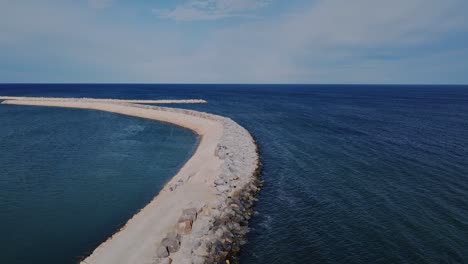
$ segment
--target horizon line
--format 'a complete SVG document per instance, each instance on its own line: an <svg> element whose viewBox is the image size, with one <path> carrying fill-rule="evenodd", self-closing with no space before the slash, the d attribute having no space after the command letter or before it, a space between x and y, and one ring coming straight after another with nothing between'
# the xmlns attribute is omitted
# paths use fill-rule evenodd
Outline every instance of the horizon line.
<svg viewBox="0 0 468 264"><path fill-rule="evenodd" d="M229 86L238 85L245 85L262 86L266 85L285 86L289 85L298 86L321 86L319 85L328 86L468 86L468 84L453 84L435 83L431 84L419 83L421 84L395 83L386 84L380 83L142 83L134 82L136 83L128 82L95 82L97 83L89 82L8 82L4 83L0 82L0 85L67 85L212 85L210 86L217 85Z"/></svg>

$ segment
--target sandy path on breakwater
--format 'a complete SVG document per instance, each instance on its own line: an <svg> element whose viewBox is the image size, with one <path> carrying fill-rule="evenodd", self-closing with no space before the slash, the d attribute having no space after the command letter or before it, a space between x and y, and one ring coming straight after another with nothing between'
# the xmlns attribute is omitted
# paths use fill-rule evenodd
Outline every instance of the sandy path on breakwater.
<svg viewBox="0 0 468 264"><path fill-rule="evenodd" d="M207 256L205 252L195 254L193 246L195 241L206 239L209 246L214 237L212 227L216 215L223 214L228 199L234 191L231 186L238 191L245 187L249 190L253 173L257 169L258 157L256 153L256 147L248 132L230 119L189 110L180 110L176 111L157 107L144 106L110 100L74 99L18 98L14 100L10 97L4 104L92 109L171 123L192 130L202 137L195 153L174 177L170 180L156 197L127 223L122 229L102 244L87 258L81 262L87 264L97 264L158 263L158 261L170 259L174 263L194 263L193 259L197 258L199 263L206 263ZM207 225L211 226L205 233L190 234L182 238L181 249L167 257L161 259L156 252L161 245L161 240L174 229L183 210L189 208L198 208L200 215L202 211L206 214L194 223L194 228L204 230ZM227 146L233 145L234 150L238 145L247 150L239 158L233 159L235 151L220 158L218 149L221 143ZM237 175L230 186L227 179L224 186L224 176L232 176L230 171L240 170L236 167L242 167L243 171ZM212 185L222 177L222 185ZM209 204L216 204L218 207L208 207ZM227 243L234 238L230 236ZM231 130L234 133L224 133Z"/></svg>

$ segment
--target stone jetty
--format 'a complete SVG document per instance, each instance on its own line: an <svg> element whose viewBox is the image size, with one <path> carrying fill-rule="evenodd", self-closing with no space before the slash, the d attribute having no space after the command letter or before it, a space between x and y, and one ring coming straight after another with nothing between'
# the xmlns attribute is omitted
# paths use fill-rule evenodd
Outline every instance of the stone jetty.
<svg viewBox="0 0 468 264"><path fill-rule="evenodd" d="M85 264L104 264L133 263L137 264L176 263L230 263L245 242L245 237L248 231L248 222L253 214L253 205L261 185L259 177L261 165L256 144L249 132L231 119L217 115L197 111L139 104L138 100L124 101L67 98L59 99L11 97L2 104L62 107L89 109L104 111L167 122L193 130L201 137L200 143L194 155L166 185L151 203L130 219L124 227L101 245L88 257L81 262Z"/></svg>

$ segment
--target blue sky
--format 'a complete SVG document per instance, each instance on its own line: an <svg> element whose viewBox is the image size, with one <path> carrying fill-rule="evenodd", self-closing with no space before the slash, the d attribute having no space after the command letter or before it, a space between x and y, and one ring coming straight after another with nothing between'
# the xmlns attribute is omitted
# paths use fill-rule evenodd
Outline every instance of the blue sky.
<svg viewBox="0 0 468 264"><path fill-rule="evenodd" d="M468 1L462 0L229 0L0 0L0 82L86 82L189 83L349 83L468 84Z"/></svg>

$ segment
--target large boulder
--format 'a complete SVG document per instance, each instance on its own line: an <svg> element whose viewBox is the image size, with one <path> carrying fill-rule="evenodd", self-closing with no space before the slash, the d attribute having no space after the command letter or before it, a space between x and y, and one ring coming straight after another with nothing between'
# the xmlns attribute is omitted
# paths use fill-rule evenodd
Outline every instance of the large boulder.
<svg viewBox="0 0 468 264"><path fill-rule="evenodd" d="M191 233L192 229L192 223L194 223L190 220L181 220L183 221L179 221L179 223L177 225L177 233L183 235L187 235Z"/></svg>
<svg viewBox="0 0 468 264"><path fill-rule="evenodd" d="M161 258L165 258L169 256L169 253L166 246L162 245L160 245L157 249L157 257Z"/></svg>
<svg viewBox="0 0 468 264"><path fill-rule="evenodd" d="M179 219L179 223L181 221L189 220L192 221L192 222L196 220L197 216L197 209L195 208L191 208L183 210L182 215Z"/></svg>
<svg viewBox="0 0 468 264"><path fill-rule="evenodd" d="M161 244L166 247L168 252L171 253L177 252L179 250L180 246L180 241L174 238L169 238L167 237L162 240Z"/></svg>

